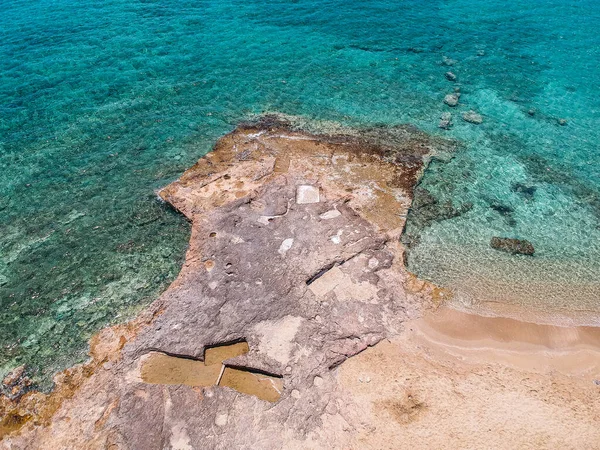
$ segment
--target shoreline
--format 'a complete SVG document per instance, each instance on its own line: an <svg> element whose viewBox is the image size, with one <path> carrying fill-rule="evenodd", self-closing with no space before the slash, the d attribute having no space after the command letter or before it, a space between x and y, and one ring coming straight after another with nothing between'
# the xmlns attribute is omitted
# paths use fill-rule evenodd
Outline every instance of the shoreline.
<svg viewBox="0 0 600 450"><path fill-rule="evenodd" d="M545 326L554 326L564 328L600 328L600 312L596 311L566 310L556 310L548 311L536 310L531 307L493 301L481 301L473 305L467 306L460 302L455 301L451 301L446 305L458 311L486 318L501 318L510 319L522 322Z"/></svg>
<svg viewBox="0 0 600 450"><path fill-rule="evenodd" d="M459 311L447 306L442 306L435 311L426 313L415 327L421 338L442 348L449 353L467 360L472 358L494 362L526 370L541 371L556 371L566 374L586 376L595 379L600 377L600 327L567 327L541 324L503 317L487 317Z"/></svg>
<svg viewBox="0 0 600 450"><path fill-rule="evenodd" d="M530 370L526 363L533 353L544 359L550 350L557 355L557 368L584 370L600 348L600 329L571 330L468 315L435 305L447 298L447 292L408 273L403 263L404 250L399 241L414 189L431 155L451 151L453 144L408 127L367 132L363 138L352 135L319 135L303 132L277 117L266 117L255 123L243 124L217 142L213 150L177 180L159 192L161 197L193 222L190 245L180 274L163 295L131 322L103 330L92 339L91 361L57 375L57 387L49 396L31 391L15 402L3 399L2 407L16 422L6 435L30 443L53 439L57 445L74 445L92 433L98 448L113 442L141 444L149 439L180 439L198 446L203 440L202 431L228 424L221 432L230 445L240 441L246 420L261 420L266 429L295 447L299 430L324 434L319 445L325 448L337 441L321 420L314 420L314 408L325 410L337 422L339 406L331 406L332 398L343 399L337 374L345 365L389 339L406 336L412 324L418 323L421 338L430 346L444 344L461 358L492 350L500 356L490 363L511 363L519 370ZM206 369L209 381L172 378L173 371L205 370L207 349L245 342L245 350L222 358L229 389L220 388L224 370ZM283 386L265 396L277 399L275 412L269 412L247 380L257 374ZM304 421L285 429L289 410ZM188 414L180 415L165 407L166 398ZM154 424L145 411L158 415L169 427ZM230 420L220 418L223 401L228 404ZM246 378L243 385L230 374L233 369ZM149 356L158 353L159 359L146 366ZM507 328L521 340L508 339ZM22 436L10 433L22 428Z"/></svg>

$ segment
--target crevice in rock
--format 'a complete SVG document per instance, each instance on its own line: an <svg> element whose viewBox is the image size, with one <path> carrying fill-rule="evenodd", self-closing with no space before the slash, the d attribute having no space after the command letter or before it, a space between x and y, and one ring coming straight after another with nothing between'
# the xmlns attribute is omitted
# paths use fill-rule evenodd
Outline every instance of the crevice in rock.
<svg viewBox="0 0 600 450"><path fill-rule="evenodd" d="M248 367L248 366L232 364L226 364L224 368L229 368L242 371L249 372L270 377L283 379L283 375L270 372L266 370Z"/></svg>
<svg viewBox="0 0 600 450"><path fill-rule="evenodd" d="M351 260L363 252L358 252L345 259L340 260L336 260L324 266L320 269L314 274L306 280L306 285L309 286L324 275L330 270L337 266L341 266L347 262Z"/></svg>
<svg viewBox="0 0 600 450"><path fill-rule="evenodd" d="M350 358L351 358L363 352L369 348L374 346L383 340L383 336L375 342L368 344L363 348L358 349L356 352L350 355L346 355L342 358L341 359L336 361L331 365L328 368L330 371L335 369L338 367Z"/></svg>
<svg viewBox="0 0 600 450"><path fill-rule="evenodd" d="M315 281L321 277L327 272L333 268L334 267L335 267L338 261L333 261L332 263L328 264L320 269L313 275L308 279L306 281L306 285L310 285Z"/></svg>

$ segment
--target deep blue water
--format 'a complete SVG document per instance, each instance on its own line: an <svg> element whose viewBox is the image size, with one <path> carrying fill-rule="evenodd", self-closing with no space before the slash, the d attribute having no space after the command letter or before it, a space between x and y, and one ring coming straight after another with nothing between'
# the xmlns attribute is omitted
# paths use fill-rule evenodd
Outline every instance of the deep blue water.
<svg viewBox="0 0 600 450"><path fill-rule="evenodd" d="M84 358L87 338L98 328L128 317L155 297L176 276L189 236L189 224L155 199L154 190L168 183L210 149L216 139L252 114L274 111L350 126L411 123L429 131L462 140L464 146L450 163L433 163L421 184L443 204L473 205L465 214L410 231L420 236L420 243L410 251L410 270L455 291L455 301L467 304L481 300L522 304L534 307L585 310L599 309L600 123L600 6L596 1L520 0L341 1L272 1L0 0L0 375L19 364L28 363L37 382L47 381L50 373ZM511 257L488 248L492 235L527 238L536 246L535 258ZM461 88L460 106L452 110L454 126L449 132L438 129L439 115L450 110L441 100L457 86ZM481 126L464 122L459 115L472 108L485 116ZM443 76L449 69L459 77L455 84Z"/></svg>

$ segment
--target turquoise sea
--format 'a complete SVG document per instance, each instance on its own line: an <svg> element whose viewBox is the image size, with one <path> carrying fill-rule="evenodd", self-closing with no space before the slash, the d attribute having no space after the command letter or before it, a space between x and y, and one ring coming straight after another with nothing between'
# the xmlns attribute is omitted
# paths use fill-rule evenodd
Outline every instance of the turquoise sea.
<svg viewBox="0 0 600 450"><path fill-rule="evenodd" d="M0 0L0 375L23 363L40 388L49 388L51 373L85 359L87 338L101 326L125 320L158 296L178 273L189 237L189 223L158 201L154 190L169 183L210 149L217 138L248 117L265 112L278 112L355 127L408 123L463 142L451 162L434 161L420 185L434 198L439 214L426 223L409 221L407 232L414 237L409 256L409 270L455 291L454 301L467 306L481 302L517 304L552 311L600 311L600 33L600 4L595 0L343 0L194 0ZM492 235L531 240L536 250L535 257L505 255L488 247ZM483 115L484 123L476 125L462 121L461 114L471 108ZM460 105L451 109L442 100L458 86L461 90ZM452 111L454 125L448 132L437 127L441 113ZM458 76L455 82L445 78L447 70Z"/></svg>

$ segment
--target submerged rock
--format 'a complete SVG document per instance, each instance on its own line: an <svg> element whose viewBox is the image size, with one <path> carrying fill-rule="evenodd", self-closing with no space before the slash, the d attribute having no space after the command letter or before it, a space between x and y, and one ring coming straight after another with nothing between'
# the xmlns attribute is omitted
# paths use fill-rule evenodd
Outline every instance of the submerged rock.
<svg viewBox="0 0 600 450"><path fill-rule="evenodd" d="M453 72L449 71L445 73L445 78L450 81L454 82L457 81L457 77Z"/></svg>
<svg viewBox="0 0 600 450"><path fill-rule="evenodd" d="M478 113L472 110L463 113L462 116L463 120L470 123L477 124L477 125L482 123L483 121L483 117Z"/></svg>
<svg viewBox="0 0 600 450"><path fill-rule="evenodd" d="M32 384L31 380L25 373L26 369L26 365L22 365L9 372L2 381L1 392L9 398L12 399L17 399L24 395L30 388Z"/></svg>
<svg viewBox="0 0 600 450"><path fill-rule="evenodd" d="M532 243L526 240L512 238L492 237L490 245L493 249L501 251L515 255L516 254L526 255L533 256L535 251Z"/></svg>
<svg viewBox="0 0 600 450"><path fill-rule="evenodd" d="M537 189L535 186L532 186L525 184L517 182L512 185L511 188L514 192L521 194L529 199L532 199Z"/></svg>
<svg viewBox="0 0 600 450"><path fill-rule="evenodd" d="M435 222L446 220L459 216L469 211L473 208L473 204L469 202L461 204L457 206L450 200L443 202L438 201L428 190L422 187L418 187L415 189L413 201L409 214L411 223L418 229L422 229L431 225Z"/></svg>
<svg viewBox="0 0 600 450"><path fill-rule="evenodd" d="M511 207L507 205L501 203L497 201L491 201L490 204L490 208L499 213L502 215L510 215L514 213L514 209Z"/></svg>
<svg viewBox="0 0 600 450"><path fill-rule="evenodd" d="M21 378L24 374L25 370L25 365L22 365L14 369L6 375L2 382L3 386L12 386L16 384Z"/></svg>
<svg viewBox="0 0 600 450"><path fill-rule="evenodd" d="M460 93L452 93L454 94L449 94L444 97L444 103L451 107L454 107L458 105L460 96Z"/></svg>
<svg viewBox="0 0 600 450"><path fill-rule="evenodd" d="M517 223L513 216L515 210L510 206L504 204L496 200L492 200L487 202L489 202L490 208L502 216L506 220L507 224L512 227L516 226Z"/></svg>
<svg viewBox="0 0 600 450"><path fill-rule="evenodd" d="M453 126L452 118L452 114L448 112L444 112L440 117L440 121L438 126L439 128L447 130Z"/></svg>
<svg viewBox="0 0 600 450"><path fill-rule="evenodd" d="M443 56L442 60L442 64L448 66L452 66L456 64L457 62L456 60L446 57L448 56Z"/></svg>

